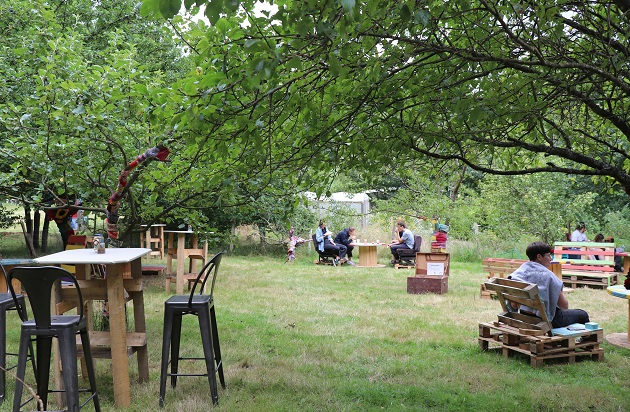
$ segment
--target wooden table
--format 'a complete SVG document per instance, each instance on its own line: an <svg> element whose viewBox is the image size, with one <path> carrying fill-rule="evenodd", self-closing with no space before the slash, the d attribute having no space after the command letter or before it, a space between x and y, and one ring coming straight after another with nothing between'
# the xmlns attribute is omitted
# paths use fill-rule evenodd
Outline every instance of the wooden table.
<svg viewBox="0 0 630 412"><path fill-rule="evenodd" d="M200 260L202 266L205 264L207 256L207 242L204 242L203 248L199 248L199 234L192 231L182 231L166 230L163 232L168 234L167 253L167 268L168 276L176 275L176 294L181 295L184 293L185 274L185 259L190 258L188 274L194 274L196 260ZM172 267L173 257L177 260L177 265L175 273ZM190 236L190 248L186 248L186 237ZM169 279L167 279L166 286L167 293L170 293L169 289ZM177 234L177 247L174 246L174 235Z"/></svg>
<svg viewBox="0 0 630 412"><path fill-rule="evenodd" d="M99 254L90 249L69 250L34 259L36 263L44 265L75 264L77 269L77 279L81 288L84 300L101 299L108 299L110 332L98 332L90 331L91 346L109 346L111 350L112 368L114 392L114 400L117 407L129 407L131 403L131 391L129 371L129 348L137 353L139 382L147 382L149 376L145 318L142 286L141 257L151 252L149 248L107 248L105 254ZM126 332L125 304L127 300L125 294L133 301L134 315L134 332ZM106 279L89 279L91 265L105 265ZM61 301L57 304L58 313L62 313L72 308L73 303L64 300L65 296L61 289Z"/></svg>
<svg viewBox="0 0 630 412"><path fill-rule="evenodd" d="M616 297L628 300L628 332L624 333L616 333L610 334L606 336L606 340L610 343L614 345L630 349L630 290L625 289L624 285L614 285L607 288L608 293Z"/></svg>
<svg viewBox="0 0 630 412"><path fill-rule="evenodd" d="M385 267L385 265L379 265L377 262L377 247L381 245L380 243L354 243L351 245L358 247L359 257L359 267Z"/></svg>

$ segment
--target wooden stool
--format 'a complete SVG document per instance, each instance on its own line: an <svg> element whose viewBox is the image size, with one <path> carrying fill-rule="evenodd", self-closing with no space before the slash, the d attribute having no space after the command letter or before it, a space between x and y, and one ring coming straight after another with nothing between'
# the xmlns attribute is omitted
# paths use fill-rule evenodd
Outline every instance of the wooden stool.
<svg viewBox="0 0 630 412"><path fill-rule="evenodd" d="M146 229L146 231L140 231L140 240L141 246L153 250L146 257L156 257L162 259L164 258L164 232L165 224L154 224ZM144 224L143 227L147 227Z"/></svg>

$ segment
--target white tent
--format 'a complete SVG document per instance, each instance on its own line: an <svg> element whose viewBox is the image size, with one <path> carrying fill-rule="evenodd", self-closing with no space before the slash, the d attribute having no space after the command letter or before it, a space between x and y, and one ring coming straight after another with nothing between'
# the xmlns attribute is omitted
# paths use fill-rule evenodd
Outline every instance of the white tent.
<svg viewBox="0 0 630 412"><path fill-rule="evenodd" d="M366 227L369 222L368 218L370 210L370 197L364 192L355 194L351 194L344 192L331 193L331 197L321 196L319 199L314 192L306 192L305 194L307 198L317 204L317 211L318 217L322 217L322 210L328 209L332 203L338 203L350 208L357 213L356 214L361 216L361 223L362 227Z"/></svg>

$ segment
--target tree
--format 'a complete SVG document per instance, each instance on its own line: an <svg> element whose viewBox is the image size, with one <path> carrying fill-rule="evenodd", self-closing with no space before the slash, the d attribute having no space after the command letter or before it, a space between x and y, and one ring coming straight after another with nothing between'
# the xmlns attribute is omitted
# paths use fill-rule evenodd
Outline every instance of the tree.
<svg viewBox="0 0 630 412"><path fill-rule="evenodd" d="M117 177L126 164L149 147L167 141L164 129L153 129L146 119L147 89L164 87L167 80L183 69L181 52L161 23L140 18L133 2L126 0L111 2L102 8L87 0L40 2L36 3L11 0L0 6L1 27L6 29L0 43L5 58L0 65L0 169L0 193L3 198L19 200L27 211L26 222L30 221L30 210L67 208L69 199L80 197L84 200L84 209L103 214L107 199L116 186ZM156 208L136 202L136 196L144 194L141 185L126 201L127 228L132 227L140 219L154 216ZM37 231L37 218L34 227L29 226L29 232Z"/></svg>
<svg viewBox="0 0 630 412"><path fill-rule="evenodd" d="M254 1L185 0L184 5L195 12L202 4L213 27L203 28L205 37L189 42L200 57L197 62L203 73L194 88L189 78L182 94L183 109L173 121L200 130L213 125L238 139L237 146L248 144L240 135L254 133L260 139L270 138L269 145L288 144L283 156L321 170L332 159L358 163L368 172L396 157L401 162L419 159L456 160L472 169L491 174L512 175L551 172L590 176L597 182L613 182L630 194L630 125L628 121L628 29L630 5L627 1L555 1L524 2L475 0L471 1L387 1L383 0L289 1L273 2L278 10L262 17L253 16ZM142 10L147 15L159 13L168 19L179 12L180 0L144 0ZM207 106L228 120L218 125ZM217 112L218 102L227 103L225 109ZM190 121L203 114L203 122Z"/></svg>

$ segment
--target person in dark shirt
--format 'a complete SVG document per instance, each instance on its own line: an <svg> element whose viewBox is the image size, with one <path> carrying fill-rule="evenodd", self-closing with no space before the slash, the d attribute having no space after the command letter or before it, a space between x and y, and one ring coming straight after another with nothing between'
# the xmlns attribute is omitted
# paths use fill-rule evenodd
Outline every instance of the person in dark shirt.
<svg viewBox="0 0 630 412"><path fill-rule="evenodd" d="M337 234L334 241L337 245L345 245L347 249L347 264L355 267L355 263L352 260L352 251L354 247L352 244L354 241L354 236L355 228L351 227L348 227Z"/></svg>

